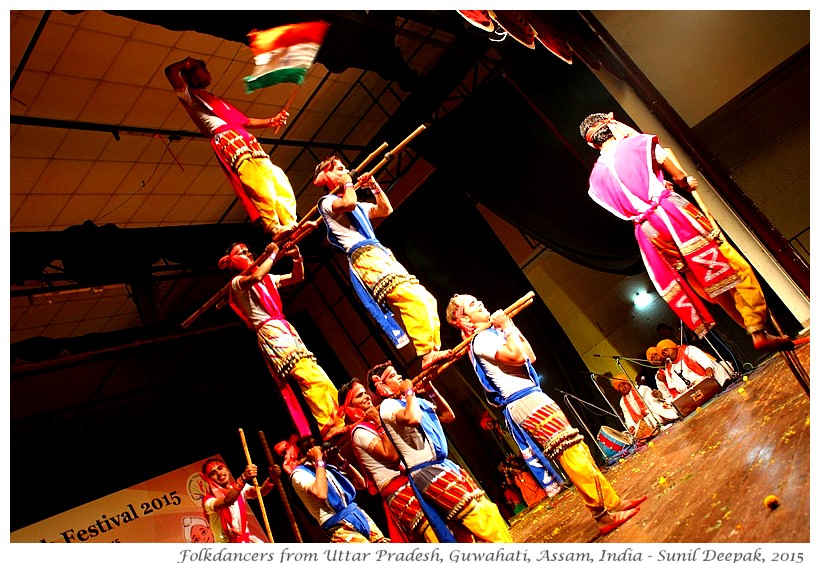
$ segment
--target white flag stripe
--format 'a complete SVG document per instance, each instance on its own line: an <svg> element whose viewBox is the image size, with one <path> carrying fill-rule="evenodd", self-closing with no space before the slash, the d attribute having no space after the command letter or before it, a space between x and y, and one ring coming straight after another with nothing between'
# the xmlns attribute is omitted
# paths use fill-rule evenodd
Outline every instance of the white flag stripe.
<svg viewBox="0 0 820 563"><path fill-rule="evenodd" d="M268 53L261 54L254 57L255 65L252 77L257 77L273 71L285 68L306 68L310 67L320 47L319 43L303 43L287 48L280 48Z"/></svg>

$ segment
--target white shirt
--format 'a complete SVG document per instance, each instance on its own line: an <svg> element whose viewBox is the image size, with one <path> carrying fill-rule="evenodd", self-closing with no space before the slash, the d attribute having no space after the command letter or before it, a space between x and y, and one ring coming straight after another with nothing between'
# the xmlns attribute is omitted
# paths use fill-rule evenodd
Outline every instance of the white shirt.
<svg viewBox="0 0 820 563"><path fill-rule="evenodd" d="M410 426L401 426L396 423L396 414L404 408L397 399L385 399L379 407L380 415L395 441L396 448L408 465L412 467L424 462L434 460L435 453L430 443L424 439L421 430ZM424 401L418 397L415 397L414 401Z"/></svg>
<svg viewBox="0 0 820 563"><path fill-rule="evenodd" d="M226 125L225 121L215 115L212 109L198 97L192 94L186 84L181 90L175 90L178 97L181 100L193 110L197 117L201 122L210 132L213 136L215 130L222 126Z"/></svg>
<svg viewBox="0 0 820 563"><path fill-rule="evenodd" d="M209 517L212 531L221 537L224 542L229 541L227 536L221 528L221 521L217 512L215 511L214 506L217 500L214 496L204 501L204 508L206 513ZM241 530L242 521L239 503L236 501L228 506L231 519L231 529L236 530ZM247 482L239 493L243 498L247 500L247 493L251 490L252 486ZM250 537L250 542L262 542L259 538L252 535ZM247 531L247 523L246 529L241 532ZM217 528L221 532L216 532Z"/></svg>
<svg viewBox="0 0 820 563"><path fill-rule="evenodd" d="M355 244L365 240L365 237L351 226L351 221L346 213L339 213L332 210L333 203L338 196L331 196L322 198L319 205L325 220L326 226L336 237L347 253ZM368 218L370 218L372 210L377 206L369 202L359 202Z"/></svg>
<svg viewBox="0 0 820 563"><path fill-rule="evenodd" d="M705 369L713 369L715 378L722 387L731 377L728 371L719 363L700 349L692 345L687 345L684 352L690 359ZM681 353L679 352L678 361L672 365L672 369L677 375L681 375L692 383L696 383L704 379L687 368Z"/></svg>
<svg viewBox="0 0 820 563"><path fill-rule="evenodd" d="M297 494L307 509L320 525L333 516L335 512L330 506L326 500L321 500L316 497L307 490L314 482L317 477L302 468L296 468L291 475L291 481ZM326 476L328 488L333 487L337 490L342 498L345 498L343 493L337 482L330 473L326 471Z"/></svg>
<svg viewBox="0 0 820 563"><path fill-rule="evenodd" d="M231 290L235 301L238 306L244 313L255 327L257 327L268 320L270 316L265 310L257 301L255 295L252 295L253 288L249 288L244 291L240 289L239 282L242 276L238 275L231 280ZM272 278L274 286L278 289L280 281L280 276L271 274L267 274ZM264 284L264 279L257 284Z"/></svg>
<svg viewBox="0 0 820 563"><path fill-rule="evenodd" d="M364 467L369 473L379 490L382 490L392 479L401 474L397 469L385 466L384 464L376 459L368 452L368 448L376 441L382 441L377 433L371 429L363 426L359 426L354 430L352 438L353 445Z"/></svg>
<svg viewBox="0 0 820 563"><path fill-rule="evenodd" d="M500 362L494 358L498 350L506 343L506 339L501 335L489 330L485 330L478 333L473 340L473 352L485 370L487 377L499 390L505 399L517 391L535 386L528 374L526 365L516 366Z"/></svg>

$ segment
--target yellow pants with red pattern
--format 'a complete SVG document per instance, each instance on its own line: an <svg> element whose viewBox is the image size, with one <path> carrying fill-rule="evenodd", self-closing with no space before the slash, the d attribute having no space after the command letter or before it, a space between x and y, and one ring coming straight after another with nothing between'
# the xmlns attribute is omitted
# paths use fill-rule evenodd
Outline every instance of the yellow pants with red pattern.
<svg viewBox="0 0 820 563"><path fill-rule="evenodd" d="M605 515L609 511L617 511L622 503L619 495L599 469L586 444L581 441L561 451L555 458L564 470L587 507L595 518ZM520 425L543 449L560 433L574 435L578 432L572 432L572 427L560 407L545 394L534 393L518 401L530 401L535 408Z"/></svg>
<svg viewBox="0 0 820 563"><path fill-rule="evenodd" d="M508 528L496 505L488 499L484 493L465 471L437 465L420 470L430 475L433 471L437 473L422 491L424 498L447 515L447 522L458 542L463 543L483 542L492 543L512 543L513 541Z"/></svg>

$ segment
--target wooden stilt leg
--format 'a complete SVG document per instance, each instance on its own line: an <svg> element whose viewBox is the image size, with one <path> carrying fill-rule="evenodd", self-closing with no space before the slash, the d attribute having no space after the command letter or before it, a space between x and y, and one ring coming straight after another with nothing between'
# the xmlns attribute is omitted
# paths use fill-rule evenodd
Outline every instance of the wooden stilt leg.
<svg viewBox="0 0 820 563"><path fill-rule="evenodd" d="M797 380L798 383L808 397L810 394L809 383L810 379L808 374L796 353L792 350L782 351L780 353L784 359ZM769 315L772 325L780 336L784 336L783 332L773 315L769 311Z"/></svg>

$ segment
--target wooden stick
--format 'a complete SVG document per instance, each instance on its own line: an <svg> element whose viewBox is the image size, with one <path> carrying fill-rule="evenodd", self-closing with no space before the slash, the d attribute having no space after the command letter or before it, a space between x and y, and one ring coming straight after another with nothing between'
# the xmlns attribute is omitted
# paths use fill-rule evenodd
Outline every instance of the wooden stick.
<svg viewBox="0 0 820 563"><path fill-rule="evenodd" d="M299 241L319 225L307 224L309 217L318 211L318 205L315 205L299 222L295 230L284 237L281 245L283 251L289 248L288 243L294 240L294 235L298 235ZM184 321L181 326L187 328L200 316L212 306L222 301L230 290L230 281L216 294ZM382 167L386 164L416 136L427 128L422 124L390 152L386 153L382 160L367 173L372 176ZM388 145L383 143L377 149L366 158L364 162L356 168L356 172L363 168L364 164L370 161ZM280 251L277 255L277 259L284 253ZM261 264L261 257L255 264ZM354 186L359 187L361 183L357 182ZM329 193L336 193L336 189ZM280 239L273 242L280 243Z"/></svg>
<svg viewBox="0 0 820 563"><path fill-rule="evenodd" d="M402 151L409 142L416 136L426 129L426 126L422 124L392 150L386 153L379 163L372 169L367 174L372 177L383 167L393 159L395 155ZM318 203L303 217L302 222L318 211ZM342 190L344 187L339 187L328 193L334 194ZM361 182L357 181L354 185L354 189L361 187ZM381 152L381 146L375 153ZM366 161L372 160L372 154ZM361 166L355 170L359 173ZM382 146L387 147L386 142Z"/></svg>
<svg viewBox="0 0 820 563"><path fill-rule="evenodd" d="M267 515L264 507L264 503L261 492L261 488L256 477L253 477L253 485L255 489L262 514L266 530L270 543L275 543L271 530ZM249 451L243 429L239 427L239 432L242 444L248 465L252 465L252 463Z"/></svg>
<svg viewBox="0 0 820 563"><path fill-rule="evenodd" d="M283 111L287 111L295 98L299 88L299 84L295 84L291 94L280 112ZM281 124L275 128L274 134L278 134Z"/></svg>
<svg viewBox="0 0 820 563"><path fill-rule="evenodd" d="M424 370L412 380L413 384L414 390L418 390L423 386L457 361L465 354L473 336L471 336L465 339L451 350L451 355L438 363L433 364ZM526 307L532 304L535 293L532 290L503 310L509 318L513 317ZM395 398L399 396L398 392L394 397Z"/></svg>
<svg viewBox="0 0 820 563"><path fill-rule="evenodd" d="M276 478L276 487L285 508L285 510L291 524L292 529L296 538L299 543L303 543L303 541L290 504L283 485L280 478ZM265 454L271 467L276 465L272 453L265 436L264 432L260 430L258 433L260 439L262 443Z"/></svg>
<svg viewBox="0 0 820 563"><path fill-rule="evenodd" d="M783 350L781 354L795 377L798 383L808 397L810 394L810 378L799 358L794 350ZM769 317L774 328L781 337L785 335L773 314L769 310Z"/></svg>
<svg viewBox="0 0 820 563"><path fill-rule="evenodd" d="M792 372L803 391L808 395L810 394L809 377L799 358L793 350L786 350L781 352L783 358ZM690 192L701 210L715 227L719 229L719 226L710 213L708 208L696 189ZM769 310L769 317L772 324L779 336L786 336L773 316Z"/></svg>
<svg viewBox="0 0 820 563"><path fill-rule="evenodd" d="M388 147L388 143L384 142L375 150L361 163L355 169L356 173L361 173L365 166L371 162L376 156Z"/></svg>

